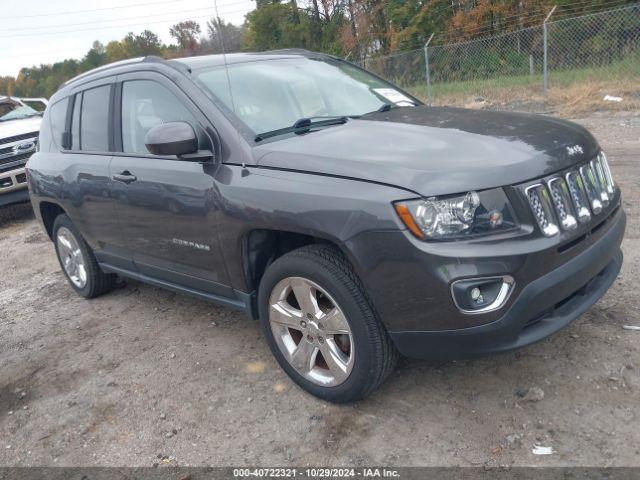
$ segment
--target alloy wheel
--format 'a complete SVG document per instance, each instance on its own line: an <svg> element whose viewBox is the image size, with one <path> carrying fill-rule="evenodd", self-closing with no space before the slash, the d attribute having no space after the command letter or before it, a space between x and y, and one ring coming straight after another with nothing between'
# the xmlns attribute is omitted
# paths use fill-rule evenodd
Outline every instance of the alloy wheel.
<svg viewBox="0 0 640 480"><path fill-rule="evenodd" d="M278 282L271 294L269 302L269 322L276 343L291 366L306 379L318 385L327 387L339 385L347 379L353 367L355 353L353 337L349 324L342 310L332 297L321 287L310 280L300 277L289 277Z"/></svg>
<svg viewBox="0 0 640 480"><path fill-rule="evenodd" d="M82 289L87 285L87 277L86 262L77 240L71 231L65 227L60 227L57 232L56 243L58 249L60 260L65 271L70 280L77 288Z"/></svg>

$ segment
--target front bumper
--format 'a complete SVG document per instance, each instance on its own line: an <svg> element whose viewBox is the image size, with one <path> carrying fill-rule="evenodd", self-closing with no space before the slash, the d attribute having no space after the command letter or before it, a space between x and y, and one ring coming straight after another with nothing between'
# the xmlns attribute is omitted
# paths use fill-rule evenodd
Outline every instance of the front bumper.
<svg viewBox="0 0 640 480"><path fill-rule="evenodd" d="M511 351L538 342L565 327L591 307L608 289L616 279L622 264L623 254L619 249L608 265L585 284L566 298L554 304L544 301L560 285L564 287L568 282L574 286L573 276L581 276L582 265L574 261L528 285L509 311L499 320L490 324L466 329L431 332L389 332L397 348L403 355L414 358L433 359L457 359ZM532 304L538 306L542 300L547 306L545 314L534 316L530 314Z"/></svg>
<svg viewBox="0 0 640 480"><path fill-rule="evenodd" d="M456 258L454 262L431 255L419 264L420 269L427 272L416 280L417 273L407 278L406 269L415 263L396 262L396 268L375 267L371 272L362 272L364 283L373 290L372 300L398 350L407 357L430 359L450 359L465 358L517 349L538 341L560 330L587 310L602 296L616 279L622 264L621 244L626 224L626 217L621 208L616 208L599 231L592 233L577 250L559 254L556 248L535 253L515 254L514 250L504 249L501 256ZM447 287L456 274L455 268L462 268L472 276L481 276L490 274L513 273L519 285L506 306L500 311L485 315L464 315L444 305L453 303ZM399 298L391 299L382 292L376 295L381 283L379 272L385 269L387 291L393 291ZM404 264L405 274L400 290L392 283L402 275L390 274ZM417 296L414 292L421 287L424 294Z"/></svg>
<svg viewBox="0 0 640 480"><path fill-rule="evenodd" d="M29 202L29 194L27 186L27 181L24 167L4 172L0 172L0 207L6 206L12 204L25 202Z"/></svg>

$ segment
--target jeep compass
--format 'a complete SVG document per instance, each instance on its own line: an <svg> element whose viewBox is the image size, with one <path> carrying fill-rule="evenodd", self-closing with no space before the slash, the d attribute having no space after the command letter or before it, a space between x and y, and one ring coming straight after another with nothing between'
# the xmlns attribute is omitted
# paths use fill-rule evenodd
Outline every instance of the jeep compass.
<svg viewBox="0 0 640 480"><path fill-rule="evenodd" d="M592 135L577 124L544 116L430 107L394 85L347 62L325 55L298 50L165 60L150 57L109 64L68 81L51 99L40 131L39 150L27 163L28 182L33 208L55 246L56 254L72 288L88 299L109 291L119 275L240 309L261 322L264 335L279 364L296 383L313 394L333 402L354 401L372 392L391 373L399 354L417 358L454 359L508 351L534 343L565 327L595 303L614 282L621 267L625 214L605 155Z"/></svg>

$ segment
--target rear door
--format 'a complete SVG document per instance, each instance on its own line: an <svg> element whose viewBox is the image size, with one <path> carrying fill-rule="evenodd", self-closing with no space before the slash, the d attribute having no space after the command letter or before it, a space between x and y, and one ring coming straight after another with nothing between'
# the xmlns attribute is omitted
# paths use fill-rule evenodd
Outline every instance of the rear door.
<svg viewBox="0 0 640 480"><path fill-rule="evenodd" d="M109 166L114 148L112 119L116 77L110 77L80 86L69 98L69 108L67 114L65 144L60 165L66 184L64 192L68 197L65 201L70 216L94 250L98 259L123 268L133 268L132 260L123 247L119 233L119 226L113 199L110 194L112 186L109 170Z"/></svg>
<svg viewBox="0 0 640 480"><path fill-rule="evenodd" d="M141 72L119 76L116 99L116 141L119 152L114 154L110 169L116 206L123 240L132 255L137 270L145 275L204 292L227 296L231 294L225 267L219 248L217 226L217 190L214 178L215 166L212 162L208 163L180 160L174 156L153 156L147 150L144 142L146 133L158 124L176 121L184 121L190 123L198 135L201 149L213 149L212 140L205 131L208 120L180 89L163 75L150 72Z"/></svg>

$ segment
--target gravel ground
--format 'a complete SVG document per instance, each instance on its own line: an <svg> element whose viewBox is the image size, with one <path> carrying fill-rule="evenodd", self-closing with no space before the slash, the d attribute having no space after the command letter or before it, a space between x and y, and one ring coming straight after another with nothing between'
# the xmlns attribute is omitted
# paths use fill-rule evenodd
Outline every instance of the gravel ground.
<svg viewBox="0 0 640 480"><path fill-rule="evenodd" d="M640 116L595 116L580 121L594 132L609 155L614 175L622 188L629 222L624 244L625 262L619 281L589 312L554 337L516 353L473 361L444 363L404 362L380 390L366 400L350 406L332 406L302 392L279 369L262 338L258 324L233 311L132 281L103 297L88 302L75 295L61 273L52 247L26 205L2 210L0 228L0 465L118 466L183 465L393 465L398 466L455 465L640 466L640 331L624 330L622 325L640 325L639 278ZM533 455L534 445L554 448L552 455Z"/></svg>

